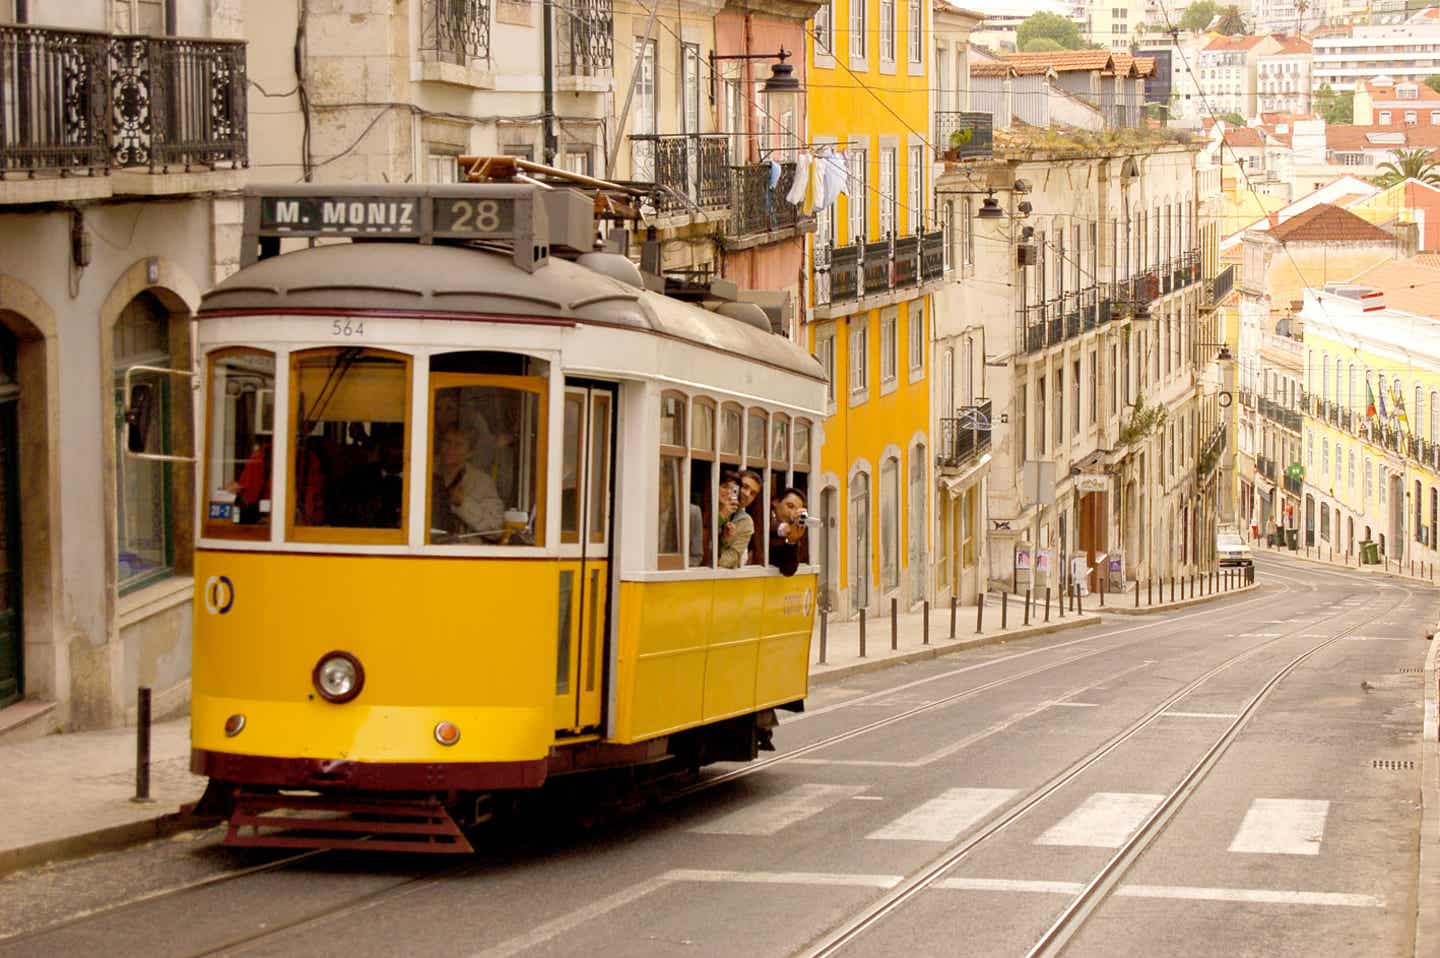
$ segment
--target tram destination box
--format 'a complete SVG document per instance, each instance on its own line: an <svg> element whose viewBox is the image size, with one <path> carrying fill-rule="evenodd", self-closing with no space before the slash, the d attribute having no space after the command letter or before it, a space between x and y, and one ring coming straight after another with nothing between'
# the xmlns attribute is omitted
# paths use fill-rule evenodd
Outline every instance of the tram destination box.
<svg viewBox="0 0 1440 958"><path fill-rule="evenodd" d="M280 238L336 238L408 241L423 243L481 241L511 246L516 264L530 272L546 265L551 247L585 252L594 245L593 201L581 191L569 189L543 189L527 184L455 184L420 187L383 185L349 188L301 184L247 189L242 266L279 252Z"/></svg>

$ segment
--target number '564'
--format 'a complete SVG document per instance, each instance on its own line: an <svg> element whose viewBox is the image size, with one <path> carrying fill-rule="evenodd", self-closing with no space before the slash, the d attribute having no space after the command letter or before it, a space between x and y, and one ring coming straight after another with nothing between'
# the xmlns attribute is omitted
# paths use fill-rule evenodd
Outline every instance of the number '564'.
<svg viewBox="0 0 1440 958"><path fill-rule="evenodd" d="M332 322L332 335L338 337L350 337L364 334L365 325L363 320L358 322L351 320L341 320L337 319Z"/></svg>

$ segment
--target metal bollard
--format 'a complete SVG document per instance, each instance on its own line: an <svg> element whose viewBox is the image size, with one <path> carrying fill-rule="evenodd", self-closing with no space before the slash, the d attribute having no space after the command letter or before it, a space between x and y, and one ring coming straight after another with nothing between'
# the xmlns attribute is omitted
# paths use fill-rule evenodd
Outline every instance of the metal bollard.
<svg viewBox="0 0 1440 958"><path fill-rule="evenodd" d="M956 620L958 601L958 597L952 594L950 613L950 639L956 639Z"/></svg>
<svg viewBox="0 0 1440 958"><path fill-rule="evenodd" d="M1050 620L1050 612L1051 592L1050 587L1047 586L1045 590L1045 618L1044 620L1047 624Z"/></svg>
<svg viewBox="0 0 1440 958"><path fill-rule="evenodd" d="M1008 629L1008 593L1003 591L1000 593L1002 605L1001 630Z"/></svg>
<svg viewBox="0 0 1440 958"><path fill-rule="evenodd" d="M1106 575L1102 573L1098 578L1099 582L1099 603L1101 608L1103 608L1105 603L1106 579Z"/></svg>
<svg viewBox="0 0 1440 958"><path fill-rule="evenodd" d="M892 596L890 603L891 642L890 645L892 651L898 650L898 600Z"/></svg>
<svg viewBox="0 0 1440 958"><path fill-rule="evenodd" d="M1077 614L1083 614L1083 599L1078 583L1075 587L1075 610Z"/></svg>
<svg viewBox="0 0 1440 958"><path fill-rule="evenodd" d="M821 609L820 618L820 643L818 664L823 665L827 663L828 631L828 612Z"/></svg>
<svg viewBox="0 0 1440 958"><path fill-rule="evenodd" d="M1135 590L1135 608L1140 608L1140 598L1138 577L1134 580Z"/></svg>
<svg viewBox="0 0 1440 958"><path fill-rule="evenodd" d="M1024 601L1023 618L1024 625L1028 626L1030 624L1031 610L1031 603L1032 597L1031 590L1027 589L1025 593Z"/></svg>
<svg viewBox="0 0 1440 958"><path fill-rule="evenodd" d="M1147 575L1147 606L1153 606L1153 577Z"/></svg>
<svg viewBox="0 0 1440 958"><path fill-rule="evenodd" d="M859 658L866 658L866 610L861 607L859 618Z"/></svg>
<svg viewBox="0 0 1440 958"><path fill-rule="evenodd" d="M150 795L151 725L151 688L142 686L138 690L137 712L136 791L132 801L138 803L149 803L153 801Z"/></svg>
<svg viewBox="0 0 1440 958"><path fill-rule="evenodd" d="M1175 578L1172 574L1170 578L1170 601L1172 604L1175 600Z"/></svg>
<svg viewBox="0 0 1440 958"><path fill-rule="evenodd" d="M1069 590L1067 586L1061 588L1061 594L1057 597L1059 598L1058 607L1058 618L1064 619L1066 612L1066 604L1069 599Z"/></svg>
<svg viewBox="0 0 1440 958"><path fill-rule="evenodd" d="M922 645L930 645L930 605L928 599L922 601L923 620Z"/></svg>
<svg viewBox="0 0 1440 958"><path fill-rule="evenodd" d="M976 635L983 633L983 616L985 601L985 593L979 592L977 595L977 614Z"/></svg>

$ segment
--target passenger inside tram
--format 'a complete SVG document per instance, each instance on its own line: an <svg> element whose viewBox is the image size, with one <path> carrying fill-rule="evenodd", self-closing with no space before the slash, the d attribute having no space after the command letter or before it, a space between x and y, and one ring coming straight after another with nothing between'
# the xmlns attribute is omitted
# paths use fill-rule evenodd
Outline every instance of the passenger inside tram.
<svg viewBox="0 0 1440 958"><path fill-rule="evenodd" d="M720 556L717 563L720 568L735 569L744 565L749 555L751 541L754 537L754 524L751 516L743 507L742 477L735 473L726 473L720 482L718 499Z"/></svg>

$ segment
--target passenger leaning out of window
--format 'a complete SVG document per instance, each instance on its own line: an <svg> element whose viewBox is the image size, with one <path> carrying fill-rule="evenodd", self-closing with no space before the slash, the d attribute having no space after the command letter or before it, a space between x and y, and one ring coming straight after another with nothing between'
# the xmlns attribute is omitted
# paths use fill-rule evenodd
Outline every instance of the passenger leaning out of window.
<svg viewBox="0 0 1440 958"><path fill-rule="evenodd" d="M800 563L807 561L808 551L805 539L807 528L806 502L802 492L794 488L787 488L771 503L771 514L769 552L770 564L774 566L785 576L792 576Z"/></svg>
<svg viewBox="0 0 1440 958"><path fill-rule="evenodd" d="M761 528L762 512L761 514L763 481L760 475L749 469L738 472L739 488L739 504L749 517L753 529ZM745 564L757 565L764 564L761 537L751 537Z"/></svg>
<svg viewBox="0 0 1440 958"><path fill-rule="evenodd" d="M737 473L727 472L722 477L718 492L719 496L718 513L720 528L719 538L720 548L718 563L720 568L737 569L744 564L754 532L754 521L742 506L741 478Z"/></svg>

